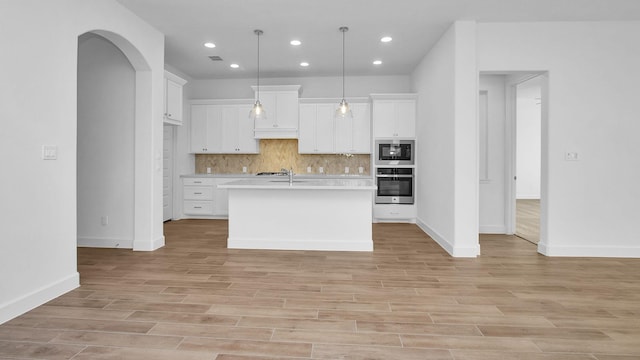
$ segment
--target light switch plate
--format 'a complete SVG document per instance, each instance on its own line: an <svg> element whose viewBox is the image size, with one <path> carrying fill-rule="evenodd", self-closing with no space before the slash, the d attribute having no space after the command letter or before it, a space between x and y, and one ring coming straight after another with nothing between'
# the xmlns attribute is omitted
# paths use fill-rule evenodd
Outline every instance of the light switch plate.
<svg viewBox="0 0 640 360"><path fill-rule="evenodd" d="M42 148L42 159L45 160L56 160L57 158L57 146L53 145L43 145Z"/></svg>

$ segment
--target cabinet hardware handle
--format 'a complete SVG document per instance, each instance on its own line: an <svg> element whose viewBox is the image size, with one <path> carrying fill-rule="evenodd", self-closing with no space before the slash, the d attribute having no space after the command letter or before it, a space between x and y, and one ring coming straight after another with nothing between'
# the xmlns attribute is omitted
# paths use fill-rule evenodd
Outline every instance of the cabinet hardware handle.
<svg viewBox="0 0 640 360"><path fill-rule="evenodd" d="M194 183L199 184L203 182L200 181L194 181Z"/></svg>
<svg viewBox="0 0 640 360"><path fill-rule="evenodd" d="M203 193L201 192L194 192L195 195L200 195Z"/></svg>
<svg viewBox="0 0 640 360"><path fill-rule="evenodd" d="M203 207L199 206L194 206L195 209L200 209Z"/></svg>

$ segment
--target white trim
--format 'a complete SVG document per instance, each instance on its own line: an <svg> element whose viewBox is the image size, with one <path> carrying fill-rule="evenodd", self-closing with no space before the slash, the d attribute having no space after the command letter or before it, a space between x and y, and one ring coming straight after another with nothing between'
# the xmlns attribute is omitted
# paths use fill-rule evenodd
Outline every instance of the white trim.
<svg viewBox="0 0 640 360"><path fill-rule="evenodd" d="M595 246L561 246L559 247L549 246L545 243L541 242L538 245L538 252L546 256L571 257L601 257L624 258L640 258L640 247L617 247Z"/></svg>
<svg viewBox="0 0 640 360"><path fill-rule="evenodd" d="M517 196L516 200L540 200L540 194L533 194L529 195L521 195Z"/></svg>
<svg viewBox="0 0 640 360"><path fill-rule="evenodd" d="M484 234L506 234L506 226L504 225L481 225L479 228L479 233Z"/></svg>
<svg viewBox="0 0 640 360"><path fill-rule="evenodd" d="M187 82L188 81L184 79L177 75L170 72L166 70L164 70L164 77L174 82L180 84L178 85L184 86Z"/></svg>
<svg viewBox="0 0 640 360"><path fill-rule="evenodd" d="M133 249L133 239L106 237L79 236L78 236L77 241L77 246L80 247L105 248L116 248Z"/></svg>
<svg viewBox="0 0 640 360"><path fill-rule="evenodd" d="M5 303L0 304L0 324L4 323L33 309L80 286L79 277L79 273L75 272L54 282L49 284L29 293Z"/></svg>
<svg viewBox="0 0 640 360"><path fill-rule="evenodd" d="M150 242L134 240L133 245L133 250L136 251L153 251L162 247L165 245L165 239L164 235L159 238Z"/></svg>
<svg viewBox="0 0 640 360"><path fill-rule="evenodd" d="M253 99L192 99L188 101L189 105L253 105L255 100Z"/></svg>
<svg viewBox="0 0 640 360"><path fill-rule="evenodd" d="M373 241L369 240L337 239L306 239L270 240L266 243L264 239L238 238L233 238L229 237L227 241L229 249L257 249L280 250L308 250L331 251L359 251L370 252L374 250Z"/></svg>
<svg viewBox="0 0 640 360"><path fill-rule="evenodd" d="M454 246L441 235L436 231L434 230L421 220L417 218L416 223L420 229L421 229L428 235L450 255L453 257L462 257L466 258L473 257L477 257L480 253L480 247L478 243L476 246L471 248L457 248Z"/></svg>
<svg viewBox="0 0 640 360"><path fill-rule="evenodd" d="M435 241L439 245L448 253L451 255L454 253L454 249L452 245L441 235L430 227L420 219L416 219L416 223L420 229L421 229Z"/></svg>

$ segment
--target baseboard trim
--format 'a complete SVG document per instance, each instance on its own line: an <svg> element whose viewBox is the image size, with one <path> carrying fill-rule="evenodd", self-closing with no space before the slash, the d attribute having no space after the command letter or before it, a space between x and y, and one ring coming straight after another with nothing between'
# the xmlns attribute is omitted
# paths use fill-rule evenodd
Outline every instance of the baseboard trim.
<svg viewBox="0 0 640 360"><path fill-rule="evenodd" d="M480 253L480 246L478 243L476 247L469 248L455 247L440 234L425 223L425 222L418 218L416 224L439 245L453 257L470 258L477 257Z"/></svg>
<svg viewBox="0 0 640 360"><path fill-rule="evenodd" d="M454 247L441 235L436 231L429 226L424 222L418 218L416 220L416 225L421 229L428 235L440 246L450 255L453 256L454 251Z"/></svg>
<svg viewBox="0 0 640 360"><path fill-rule="evenodd" d="M32 292L0 305L0 325L37 307L80 286L79 277L79 273L76 272L70 275L48 285L40 288Z"/></svg>
<svg viewBox="0 0 640 360"><path fill-rule="evenodd" d="M137 240L134 240L133 245L133 250L136 251L153 251L165 246L165 238L163 234L162 236L150 242Z"/></svg>
<svg viewBox="0 0 640 360"><path fill-rule="evenodd" d="M479 233L484 234L506 234L506 226L502 225L481 225L479 228Z"/></svg>
<svg viewBox="0 0 640 360"><path fill-rule="evenodd" d="M90 237L84 236L77 238L77 246L81 247L104 248L116 248L133 249L133 239L113 238Z"/></svg>
<svg viewBox="0 0 640 360"><path fill-rule="evenodd" d="M541 241L538 245L538 252L546 256L553 257L600 257L623 258L640 258L640 247L615 247L593 246L577 246L573 247L549 246L545 243Z"/></svg>
<svg viewBox="0 0 640 360"><path fill-rule="evenodd" d="M288 239L284 240L272 239L265 241L265 239L237 238L227 238L228 249L256 249L279 250L309 250L332 251L359 251L370 252L374 250L374 245L372 239L332 239L328 240L318 239Z"/></svg>

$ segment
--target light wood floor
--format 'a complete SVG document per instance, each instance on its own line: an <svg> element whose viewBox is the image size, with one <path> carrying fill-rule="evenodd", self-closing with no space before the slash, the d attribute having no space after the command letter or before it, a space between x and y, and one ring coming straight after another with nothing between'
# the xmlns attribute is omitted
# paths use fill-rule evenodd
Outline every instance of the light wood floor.
<svg viewBox="0 0 640 360"><path fill-rule="evenodd" d="M516 199L516 235L535 244L539 244L540 236L539 224L540 220L540 199Z"/></svg>
<svg viewBox="0 0 640 360"><path fill-rule="evenodd" d="M79 248L78 258L82 287L0 326L0 359L215 359L219 360L278 359L434 359L479 360L508 359L531 360L640 360L640 259L550 258L537 254L535 246L514 236L481 236L482 257L470 259L452 258L413 224L374 224L374 253L230 250L225 248L227 222L211 220L185 220L165 223L166 247L154 252L135 252L128 250Z"/></svg>

